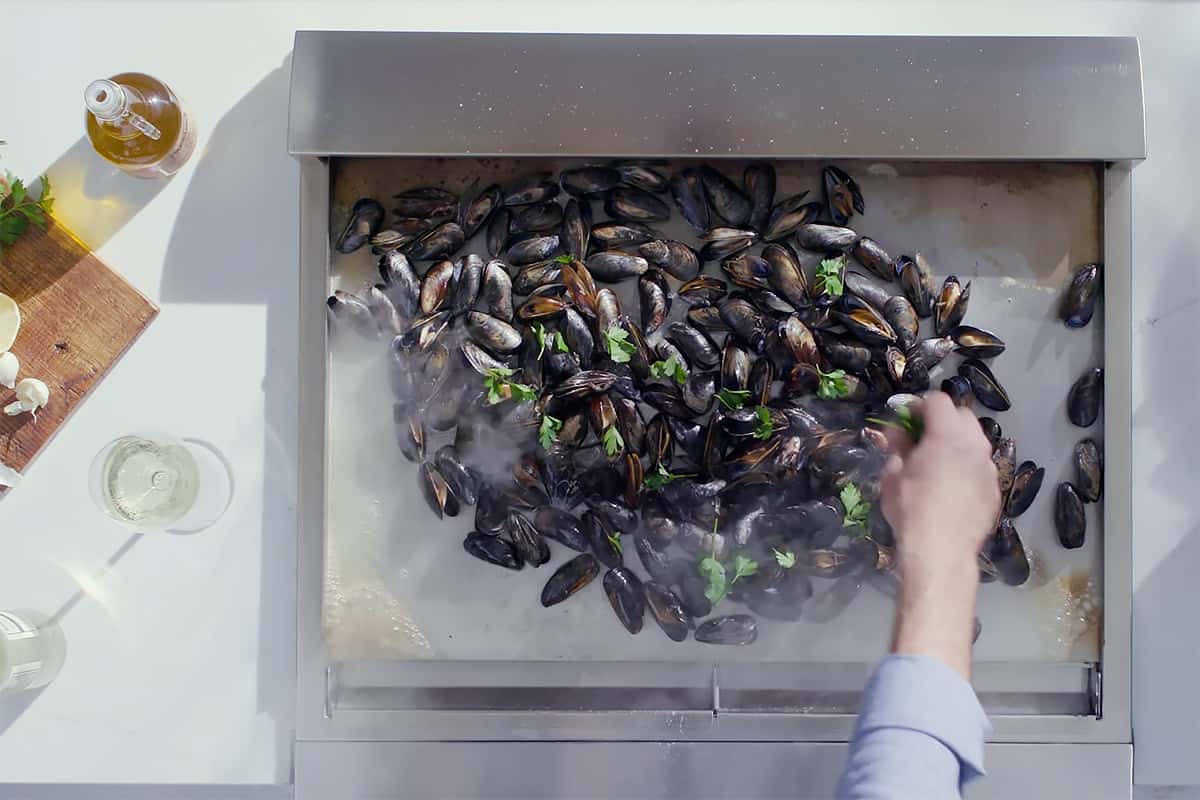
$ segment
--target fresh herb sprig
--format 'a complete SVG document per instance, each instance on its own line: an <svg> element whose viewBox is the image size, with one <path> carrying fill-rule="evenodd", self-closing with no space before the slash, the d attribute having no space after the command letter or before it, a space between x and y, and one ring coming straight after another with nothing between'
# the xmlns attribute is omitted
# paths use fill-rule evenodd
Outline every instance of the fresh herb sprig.
<svg viewBox="0 0 1200 800"><path fill-rule="evenodd" d="M0 178L0 254L7 247L12 246L26 231L31 223L44 229L47 224L47 216L52 212L54 200L49 179L46 175L41 176L41 192L36 201L30 197L28 189L22 180L6 172Z"/></svg>
<svg viewBox="0 0 1200 800"><path fill-rule="evenodd" d="M750 390L721 389L717 394L718 401L729 410L736 410L742 408L750 395Z"/></svg>
<svg viewBox="0 0 1200 800"><path fill-rule="evenodd" d="M539 429L538 439L541 446L544 450L549 450L558 437L563 425L563 421L548 414L543 416Z"/></svg>
<svg viewBox="0 0 1200 800"><path fill-rule="evenodd" d="M818 294L823 294L831 298L841 297L844 292L844 281L843 277L846 261L844 255L836 258L822 260L816 270L814 277L814 288Z"/></svg>
<svg viewBox="0 0 1200 800"><path fill-rule="evenodd" d="M537 394L533 387L509 380L514 374L514 370L506 367L497 367L488 370L484 377L483 385L487 393L487 401L489 405L495 405L507 399L512 399L519 402L536 400Z"/></svg>
<svg viewBox="0 0 1200 800"><path fill-rule="evenodd" d="M846 372L841 369L836 369L829 372L824 372L818 366L819 381L817 396L822 399L842 399L848 396L850 392L846 378Z"/></svg>
<svg viewBox="0 0 1200 800"><path fill-rule="evenodd" d="M914 444L920 441L923 434L924 426L923 419L915 415L908 406L900 406L894 409L895 420L871 416L867 418L868 422L890 427L902 429L907 433Z"/></svg>
<svg viewBox="0 0 1200 800"><path fill-rule="evenodd" d="M650 366L650 373L652 378L667 379L673 379L679 384L684 384L687 379L687 372L674 356L671 356L666 359L654 362Z"/></svg>
<svg viewBox="0 0 1200 800"><path fill-rule="evenodd" d="M650 490L656 490L660 489L667 484L677 479L683 478L696 477L695 473L681 474L672 473L660 462L654 471L645 475L643 481L643 487Z"/></svg>
<svg viewBox="0 0 1200 800"><path fill-rule="evenodd" d="M612 457L617 455L624 450L625 444L622 436L615 426L605 427L602 437L603 448L608 456Z"/></svg>
<svg viewBox="0 0 1200 800"><path fill-rule="evenodd" d="M863 500L861 492L854 483L849 483L840 491L839 498L844 508L844 514L843 527L858 528L858 532L852 535L861 536L867 534L868 520L871 507L870 503Z"/></svg>
<svg viewBox="0 0 1200 800"><path fill-rule="evenodd" d="M795 553L789 550L783 551L773 548L772 552L778 565L785 569L792 569L796 564L796 557Z"/></svg>
<svg viewBox="0 0 1200 800"><path fill-rule="evenodd" d="M753 433L753 437L757 439L764 440L768 439L774 434L774 423L771 417L770 410L764 406L758 406L755 411L757 420Z"/></svg>
<svg viewBox="0 0 1200 800"><path fill-rule="evenodd" d="M604 333L606 348L612 361L616 363L628 363L636 351L636 347L633 342L629 341L629 333L617 325L611 325Z"/></svg>

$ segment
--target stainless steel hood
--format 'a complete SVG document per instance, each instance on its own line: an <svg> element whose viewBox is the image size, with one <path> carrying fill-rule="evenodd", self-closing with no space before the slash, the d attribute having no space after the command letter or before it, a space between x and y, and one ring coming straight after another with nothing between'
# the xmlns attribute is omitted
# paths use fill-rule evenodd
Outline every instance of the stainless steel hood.
<svg viewBox="0 0 1200 800"><path fill-rule="evenodd" d="M294 58L288 146L301 165L301 326L297 796L583 796L829 796L869 663L664 663L651 660L556 662L519 659L458 661L345 657L331 649L321 620L331 512L330 369L323 302L331 284L330 220L340 206L338 173L364 185L374 172L424 168L434 159L642 157L890 162L909 175L967 175L981 161L992 176L1094 174L1094 248L1106 265L1102 344L1106 378L1104 427L1106 484L1102 528L1102 625L1094 656L1057 663L979 663L974 681L996 729L987 754L993 776L974 796L1042 795L1053 785L1100 797L1127 795L1132 753L1129 703L1131 482L1131 168L1146 155L1138 42L1122 38L1000 38L467 34L298 32ZM694 782L714 759L733 765L743 780ZM386 162L355 161L353 157L392 157Z"/></svg>

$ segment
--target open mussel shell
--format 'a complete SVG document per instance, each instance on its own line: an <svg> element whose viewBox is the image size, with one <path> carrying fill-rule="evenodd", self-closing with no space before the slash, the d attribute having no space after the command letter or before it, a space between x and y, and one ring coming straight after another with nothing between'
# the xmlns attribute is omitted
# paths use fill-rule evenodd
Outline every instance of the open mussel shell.
<svg viewBox="0 0 1200 800"><path fill-rule="evenodd" d="M644 595L653 619L670 639L677 642L685 641L691 629L691 618L685 609L681 598L666 585L653 581L644 584Z"/></svg>
<svg viewBox="0 0 1200 800"><path fill-rule="evenodd" d="M1002 497L1006 497L1013 486L1017 466L1016 459L1015 441L1011 437L1001 438L994 448L992 455L992 460L997 469L1000 492Z"/></svg>
<svg viewBox="0 0 1200 800"><path fill-rule="evenodd" d="M512 570L519 570L523 567L524 561L519 551L510 543L500 537L473 531L463 540L464 551L486 562Z"/></svg>
<svg viewBox="0 0 1200 800"><path fill-rule="evenodd" d="M712 276L701 275L685 282L679 287L678 294L680 299L692 307L703 307L715 305L726 296L728 290L724 281Z"/></svg>
<svg viewBox="0 0 1200 800"><path fill-rule="evenodd" d="M764 258L747 253L742 253L722 260L721 269L735 285L750 289L770 289L768 278L772 268L769 262Z"/></svg>
<svg viewBox="0 0 1200 800"><path fill-rule="evenodd" d="M734 227L720 226L708 230L700 237L704 243L699 254L702 262L721 260L735 255L745 250L755 243L759 237L756 231Z"/></svg>
<svg viewBox="0 0 1200 800"><path fill-rule="evenodd" d="M462 461L456 448L452 445L443 445L435 454L435 464L452 491L460 501L469 505L473 505L477 502L479 489L479 477Z"/></svg>
<svg viewBox="0 0 1200 800"><path fill-rule="evenodd" d="M548 562L550 558L549 548L543 537L529 520L514 511L510 511L506 518L505 527L509 540L519 552L525 562L536 568Z"/></svg>
<svg viewBox="0 0 1200 800"><path fill-rule="evenodd" d="M354 252L367 243L371 236L378 232L386 215L386 211L379 202L371 198L361 198L353 204L346 227L335 241L335 249L340 253L348 254Z"/></svg>
<svg viewBox="0 0 1200 800"><path fill-rule="evenodd" d="M1046 470L1035 463L1028 460L1021 463L1014 474L1013 483L1005 502L1004 509L1005 516L1013 518L1018 517L1030 506L1040 490Z"/></svg>
<svg viewBox="0 0 1200 800"><path fill-rule="evenodd" d="M934 296L932 268L919 252L914 257L902 256L896 261L896 269L900 284L905 294L920 317L927 318L933 314Z"/></svg>
<svg viewBox="0 0 1200 800"><path fill-rule="evenodd" d="M1086 535L1086 519L1083 500L1072 483L1060 483L1056 491L1054 517L1057 535L1063 547L1069 549L1075 549L1083 546Z"/></svg>
<svg viewBox="0 0 1200 800"><path fill-rule="evenodd" d="M430 508L440 520L445 516L457 516L461 508L459 498L455 495L446 479L433 463L426 461L421 463L418 472L418 483L423 496Z"/></svg>
<svg viewBox="0 0 1200 800"><path fill-rule="evenodd" d="M985 545L986 554L995 568L1001 580L1009 586L1020 586L1028 580L1030 573L1030 566L1027 553L1019 535L1011 519L1003 517L993 535Z"/></svg>
<svg viewBox="0 0 1200 800"><path fill-rule="evenodd" d="M1068 327L1077 328L1086 326L1090 321L1094 313L1095 304L1101 289L1102 279L1102 268L1100 264L1086 264L1076 271L1063 297L1059 312L1060 317Z"/></svg>
<svg viewBox="0 0 1200 800"><path fill-rule="evenodd" d="M564 601L590 583L599 573L600 565L591 553L583 553L560 566L551 576L543 588L541 595L541 604L545 607L550 607Z"/></svg>
<svg viewBox="0 0 1200 800"><path fill-rule="evenodd" d="M632 634L637 634L643 626L646 604L642 582L628 567L621 566L609 570L604 576L603 587L616 616L623 626Z"/></svg>
<svg viewBox="0 0 1200 800"><path fill-rule="evenodd" d="M816 221L821 215L823 208L820 202L803 202L808 195L807 191L780 201L771 211L763 235L764 241L775 242L783 240L795 233L798 228Z"/></svg>
<svg viewBox="0 0 1200 800"><path fill-rule="evenodd" d="M950 335L956 345L957 351L967 356L981 359L994 357L1000 355L1006 348L1005 342L993 333L968 325L959 325L952 330Z"/></svg>
<svg viewBox="0 0 1200 800"><path fill-rule="evenodd" d="M696 628L694 636L696 641L707 644L740 646L752 644L757 638L757 623L753 616L746 614L735 614L711 618L705 621Z"/></svg>
<svg viewBox="0 0 1200 800"><path fill-rule="evenodd" d="M457 221L468 239L487 223L491 216L501 205L503 197L501 187L497 184L493 184L483 189L471 199L466 199L460 204Z"/></svg>
<svg viewBox="0 0 1200 800"><path fill-rule="evenodd" d="M785 244L772 243L763 248L761 257L768 267L766 278L771 289L795 308L802 308L811 304L806 276L795 253Z"/></svg>
<svg viewBox="0 0 1200 800"><path fill-rule="evenodd" d="M426 434L423 418L418 414L413 413L409 405L404 403L395 403L393 409L393 413L397 442L404 457L413 462L418 462L425 458Z"/></svg>
<svg viewBox="0 0 1200 800"><path fill-rule="evenodd" d="M862 214L865 208L863 196L857 184L846 172L835 166L826 166L822 172L822 184L826 207L830 218L836 225L845 225L855 212Z"/></svg>
<svg viewBox="0 0 1200 800"><path fill-rule="evenodd" d="M869 346L884 346L898 343L896 332L880 312L864 300L856 295L844 294L838 308L836 315L850 334Z"/></svg>
<svg viewBox="0 0 1200 800"><path fill-rule="evenodd" d="M1005 411L1011 408L1011 402L1005 389L987 366L981 361L975 358L968 358L959 365L958 374L969 382L977 400L987 408L997 411Z"/></svg>
<svg viewBox="0 0 1200 800"><path fill-rule="evenodd" d="M1076 474L1075 486L1080 497L1086 502L1096 502L1101 498L1103 479L1103 458L1100 448L1093 439L1088 438L1080 441L1075 446L1073 451Z"/></svg>
<svg viewBox="0 0 1200 800"><path fill-rule="evenodd" d="M1073 424L1079 427L1089 427L1097 421L1103 398L1103 368L1092 368L1083 374L1072 386L1069 392L1067 403L1068 417Z"/></svg>
<svg viewBox="0 0 1200 800"><path fill-rule="evenodd" d="M934 308L935 331L938 337L950 335L962 322L968 307L971 285L969 281L964 287L955 275L951 275L946 278L942 288L937 297Z"/></svg>

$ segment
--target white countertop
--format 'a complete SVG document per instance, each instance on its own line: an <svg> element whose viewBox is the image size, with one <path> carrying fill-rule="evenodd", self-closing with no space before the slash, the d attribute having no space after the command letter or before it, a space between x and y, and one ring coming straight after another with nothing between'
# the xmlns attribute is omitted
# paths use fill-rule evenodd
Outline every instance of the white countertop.
<svg viewBox="0 0 1200 800"><path fill-rule="evenodd" d="M1134 171L1135 320L1134 697L1136 780L1145 784L1200 784L1194 729L1200 706L1193 678L1200 645L1194 574L1200 569L1200 530L1193 454L1200 451L1200 360L1192 343L1200 292L1196 144L1200 6L1175 2L1005 3L988 12L958 2L840 3L607 0L601 12L576 3L458 0L427 3L278 2L73 3L0 1L4 31L0 166L30 178L47 169L55 180L59 216L161 308L163 312L0 505L0 606L65 611L68 658L59 679L36 697L0 706L0 782L262 784L289 782L293 710L295 551L297 168L285 150L289 55L296 28L995 34L1132 34L1141 37L1151 156ZM199 535L132 537L100 516L88 497L87 470L92 456L107 440L136 428L153 428L212 441L232 462L237 486L232 507L216 526ZM81 90L91 79L130 69L150 72L168 82L191 106L200 128L200 146L191 163L168 184L146 184L120 176L93 155L82 135Z"/></svg>

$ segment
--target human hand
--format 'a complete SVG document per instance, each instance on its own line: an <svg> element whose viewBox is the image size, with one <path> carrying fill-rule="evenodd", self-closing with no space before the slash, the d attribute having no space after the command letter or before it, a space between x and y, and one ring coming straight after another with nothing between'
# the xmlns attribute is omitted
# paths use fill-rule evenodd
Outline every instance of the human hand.
<svg viewBox="0 0 1200 800"><path fill-rule="evenodd" d="M998 520L1001 499L990 445L970 410L957 408L943 392L930 392L913 411L923 419L923 432L916 446L905 440L888 461L881 480L882 511L895 532L901 586L893 651L925 654L940 658L966 676L970 665L970 643L978 578L977 554Z"/></svg>

